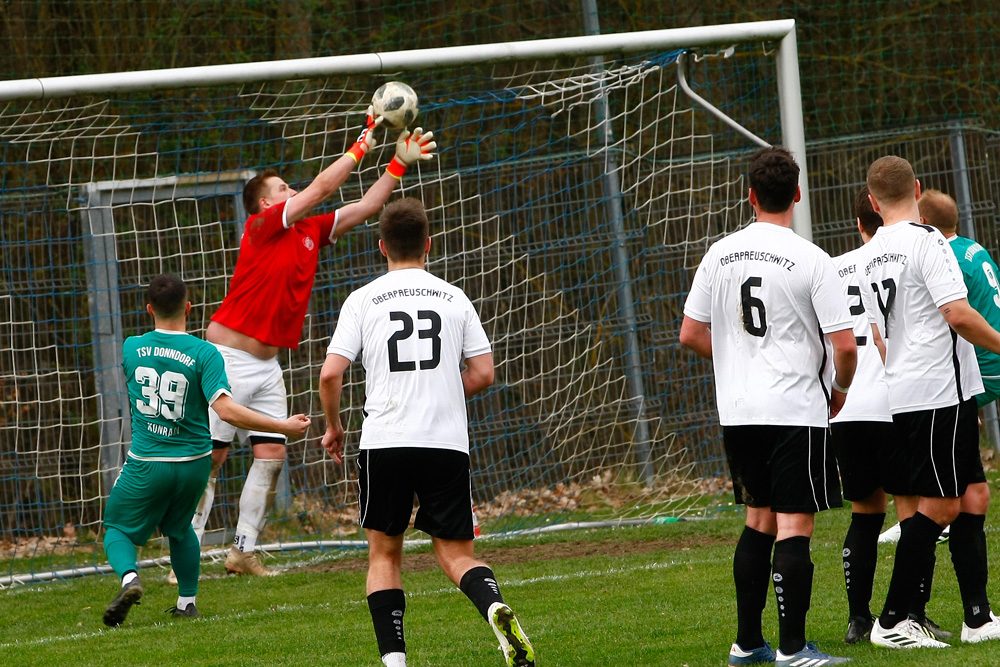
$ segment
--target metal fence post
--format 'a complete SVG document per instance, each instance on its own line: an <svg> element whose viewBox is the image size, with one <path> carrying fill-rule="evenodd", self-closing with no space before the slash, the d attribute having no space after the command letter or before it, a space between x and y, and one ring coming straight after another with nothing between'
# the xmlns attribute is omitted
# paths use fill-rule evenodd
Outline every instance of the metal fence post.
<svg viewBox="0 0 1000 667"><path fill-rule="evenodd" d="M113 218L109 202L99 188L87 187L88 206L83 217L86 226L84 247L94 362L95 386L101 408L100 436L101 442L101 472L104 496L109 492L118 475L131 438L127 397L121 365L122 329L118 282L118 271Z"/></svg>
<svg viewBox="0 0 1000 667"><path fill-rule="evenodd" d="M628 251L620 185L618 174L618 157L611 149L612 137L607 96L602 87L602 93L594 103L600 145L602 145L605 161L603 173L604 195L606 215L613 226L615 239L612 249L618 296L622 310L625 329L624 334L626 346L626 374L632 413L636 420L635 445L643 480L648 487L654 484L654 470L651 457L649 432L645 404L645 389L642 377L634 301L632 290ZM600 33L597 11L595 0L582 0L586 34L595 35ZM603 70L603 56L594 56L589 59L596 70Z"/></svg>

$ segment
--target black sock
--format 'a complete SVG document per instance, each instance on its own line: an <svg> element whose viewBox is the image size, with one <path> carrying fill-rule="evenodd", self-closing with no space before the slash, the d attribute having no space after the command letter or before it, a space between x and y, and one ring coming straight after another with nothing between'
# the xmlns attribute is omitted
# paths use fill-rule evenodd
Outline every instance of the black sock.
<svg viewBox="0 0 1000 667"><path fill-rule="evenodd" d="M747 651L764 646L761 616L766 604L771 570L771 556L775 537L746 526L736 546L733 562L733 571L736 593L738 629L736 641L742 649Z"/></svg>
<svg viewBox="0 0 1000 667"><path fill-rule="evenodd" d="M381 657L392 652L405 652L405 645L403 627L403 617L405 610L405 597L402 589L388 589L371 593L367 598Z"/></svg>
<svg viewBox="0 0 1000 667"><path fill-rule="evenodd" d="M909 519L901 524L901 535L896 548L894 566L884 607L879 619L880 626L885 629L891 628L906 618L911 610L919 582L927 575L927 568L936 545L936 541L943 528L924 514L917 512Z"/></svg>
<svg viewBox="0 0 1000 667"><path fill-rule="evenodd" d="M920 581L911 606L909 616L918 620L923 620L926 616L926 604L929 602L934 573L936 565L936 544L934 549L929 554L929 559L923 569L924 575Z"/></svg>
<svg viewBox="0 0 1000 667"><path fill-rule="evenodd" d="M846 587L850 616L860 616L871 618L870 605L877 560L877 539L886 518L884 513L875 514L853 513L851 523L844 542L843 561Z"/></svg>
<svg viewBox="0 0 1000 667"><path fill-rule="evenodd" d="M813 574L813 565L810 558L809 547L810 538L803 536L797 536L774 542L773 578L779 616L779 647L783 654L790 655L803 649L805 645L805 621L807 611L810 605Z"/></svg>
<svg viewBox="0 0 1000 667"><path fill-rule="evenodd" d="M984 530L985 516L962 512L951 525L949 544L952 559L962 598L966 625L971 628L978 628L991 620L991 610L986 591L988 576L988 568L986 538Z"/></svg>
<svg viewBox="0 0 1000 667"><path fill-rule="evenodd" d="M488 612L491 605L495 602L504 602L493 572L488 566L478 566L470 569L462 576L459 588L474 604L484 619L488 620Z"/></svg>

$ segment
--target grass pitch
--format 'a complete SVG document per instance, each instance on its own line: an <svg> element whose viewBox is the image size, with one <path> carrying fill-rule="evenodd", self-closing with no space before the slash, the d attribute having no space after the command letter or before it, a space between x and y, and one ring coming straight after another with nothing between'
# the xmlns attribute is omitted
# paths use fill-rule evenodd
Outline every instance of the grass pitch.
<svg viewBox="0 0 1000 667"><path fill-rule="evenodd" d="M200 619L173 619L163 612L176 602L176 589L165 583L165 569L140 572L147 593L121 628L105 629L100 618L119 587L115 576L98 576L0 591L0 665L135 665L295 665L380 666L364 594L365 552L291 554L266 563L287 570L280 578L254 579L225 576L220 563L204 565L198 600ZM735 510L713 520L644 527L560 533L538 538L480 542L478 555L494 566L504 594L536 647L539 666L614 665L724 666L735 631L735 608L731 569L732 552L742 526L742 514ZM407 594L406 631L409 665L416 667L447 665L497 667L504 664L491 631L470 603L437 569L428 548L404 556L404 584ZM854 658L857 665L997 665L1000 642L966 646L954 639L950 649L899 652L862 645L847 647L842 642L847 616L840 550L851 513L847 509L820 514L811 549L817 572L807 634L826 651ZM941 546L929 615L943 627L959 634L962 618L957 587L946 546ZM893 547L882 547L873 610L880 610L892 563ZM993 573L998 571L1000 507L996 503L986 525ZM764 615L766 637L777 642L773 592ZM990 587L995 607L1000 607L995 578ZM989 473L996 497L996 473Z"/></svg>

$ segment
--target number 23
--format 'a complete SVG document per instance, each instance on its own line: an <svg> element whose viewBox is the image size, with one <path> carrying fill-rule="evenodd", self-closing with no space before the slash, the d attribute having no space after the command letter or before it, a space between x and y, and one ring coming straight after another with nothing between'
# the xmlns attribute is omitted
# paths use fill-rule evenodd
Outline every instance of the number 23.
<svg viewBox="0 0 1000 667"><path fill-rule="evenodd" d="M387 340L390 372L416 371L417 367L417 361L399 361L398 343L411 337L414 331L414 323L412 318L408 313L400 311L391 311L389 315L390 320L402 323L402 327ZM432 343L431 358L419 360L419 366L421 370L430 370L435 368L440 364L442 343L440 336L442 325L441 317L437 312L428 310L421 310L417 312L418 320L430 322L430 327L418 330L418 339L431 339Z"/></svg>

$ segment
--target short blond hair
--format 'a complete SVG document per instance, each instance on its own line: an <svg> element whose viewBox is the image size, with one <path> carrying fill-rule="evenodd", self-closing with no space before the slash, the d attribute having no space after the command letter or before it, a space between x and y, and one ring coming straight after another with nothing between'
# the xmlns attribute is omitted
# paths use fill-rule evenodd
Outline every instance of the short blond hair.
<svg viewBox="0 0 1000 667"><path fill-rule="evenodd" d="M890 155L877 159L868 169L866 181L871 194L880 207L898 203L914 195L915 176L912 167L908 161L898 156Z"/></svg>
<svg viewBox="0 0 1000 667"><path fill-rule="evenodd" d="M957 233L959 222L959 213L957 205L953 198L940 190L928 189L922 193L921 197L918 201L920 216L930 225L935 227L944 233Z"/></svg>

